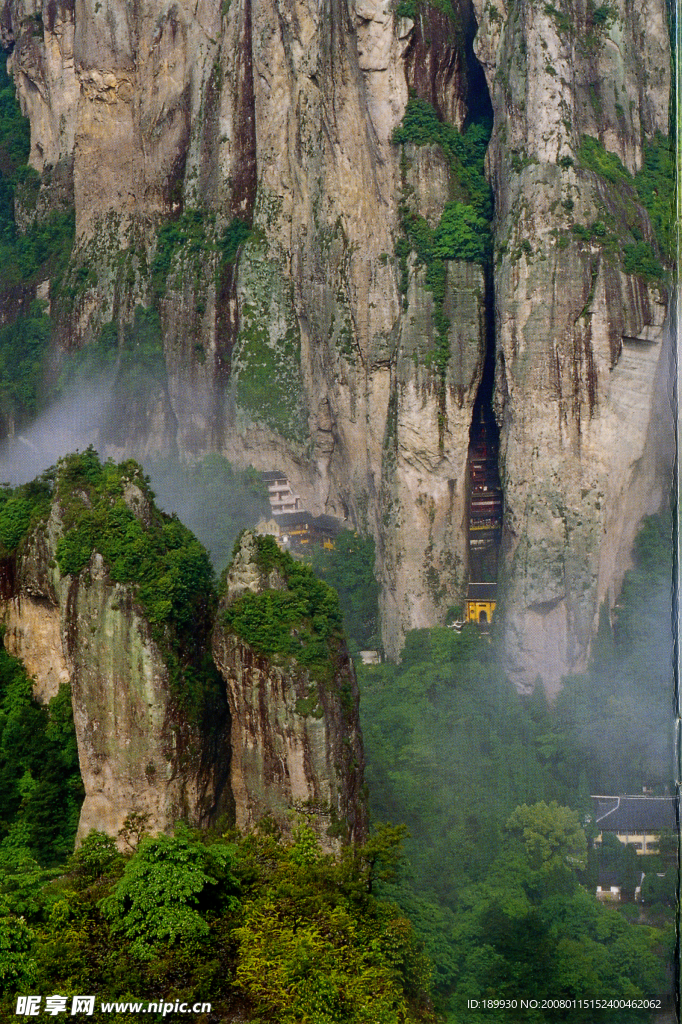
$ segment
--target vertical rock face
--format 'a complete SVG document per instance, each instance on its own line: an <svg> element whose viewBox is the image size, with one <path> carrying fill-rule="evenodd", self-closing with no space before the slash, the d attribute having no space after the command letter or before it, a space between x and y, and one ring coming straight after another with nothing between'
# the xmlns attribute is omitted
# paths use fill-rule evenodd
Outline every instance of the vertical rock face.
<svg viewBox="0 0 682 1024"><path fill-rule="evenodd" d="M311 511L336 514L375 536L385 650L397 657L405 630L443 621L448 606L461 600L467 576L465 463L473 408L483 369L493 286L476 265L449 261L443 310L449 320L447 367L441 377L434 364L444 355L423 265L396 257L405 210L422 215L433 228L447 202L458 198L446 159L437 146L395 146L391 141L412 90L457 129L478 112L487 92L471 39L486 76L496 119L487 162L496 202L494 279L497 376L495 392L506 506L503 599L498 606L510 673L522 689L541 675L552 690L564 672L583 665L599 602L615 598L638 520L660 502L665 487L655 430L657 390L664 386L666 293L617 265L597 236L580 242L571 225L600 223L610 234L635 229L645 242L652 240L651 224L635 200L624 205L618 189L580 162L581 136L599 138L632 172L641 166L645 141L668 127L669 51L663 0L596 5L578 0L551 5L457 0L450 15L427 4L334 0L312 7L302 0L247 0L128 4L120 0L4 0L0 22L23 107L31 119L31 163L43 173L42 203L58 202L70 191L76 208L77 242L64 294L52 297L60 349L90 343L105 321L130 322L136 303L159 306L167 379L143 421L148 432L114 430L116 452L175 448L185 456L218 450L239 465L284 469Z"/></svg>
<svg viewBox="0 0 682 1024"><path fill-rule="evenodd" d="M166 831L182 818L201 827L224 815L246 830L268 815L288 824L287 812L295 808L311 816L327 849L365 838L367 827L357 681L345 644L336 594L268 540L245 533L228 575L222 603L214 624L212 574L208 569L209 600L205 602L201 572L207 556L187 530L155 509L141 472L132 462L102 468L90 452L60 462L50 510L0 568L7 650L24 661L38 699L47 703L63 683L70 683L81 773L85 791L78 832L79 839L95 828L116 836L130 813L146 815L150 831ZM143 563L138 582L121 582L130 570L131 544L134 563ZM226 689L208 655L211 643ZM108 547L106 533L115 534L113 545ZM190 639L182 631L183 621L191 631Z"/></svg>
<svg viewBox="0 0 682 1024"><path fill-rule="evenodd" d="M231 739L232 753L231 781L238 827L247 829L266 815L285 823L288 810L304 810L314 818L324 847L335 848L340 838L359 840L366 834L367 822L362 780L364 761L358 714L358 690L353 666L343 644L320 676L319 666L302 664L308 650L304 641L299 656L261 655L235 631L235 621L225 622L225 612L239 607L240 600L251 600L252 622L259 617L259 607L263 612L263 623L272 613L269 598L272 593L286 598L290 593L286 577L288 555L282 557L283 568L265 565L257 537L246 532L227 575L224 593L213 634L213 653L217 665L226 682L232 725ZM291 626L291 640L306 632L303 620Z"/></svg>
<svg viewBox="0 0 682 1024"><path fill-rule="evenodd" d="M225 709L211 731L189 721L173 694L167 661L135 599L132 586L114 582L101 555L94 551L85 567L75 575L61 576L55 556L64 528L62 508L55 502L48 520L28 537L18 558L11 596L5 595L6 649L22 659L34 680L37 699L48 701L62 682L70 682L81 772L86 795L79 823L79 838L95 827L115 836L131 811L148 815L148 827L161 832L183 817L201 826L229 809L229 720ZM131 505L143 516L145 510L130 492Z"/></svg>
<svg viewBox="0 0 682 1024"><path fill-rule="evenodd" d="M130 320L135 303L159 302L163 327L168 389L147 418L153 441L131 436L127 444L140 452L175 444L183 455L219 450L239 464L284 468L310 508L345 517L377 538L385 646L397 656L405 629L434 622L460 594L466 576L463 470L470 416L480 369L472 355L483 351L481 276L473 267L451 268L452 365L445 397L429 358L436 344L430 295L419 267L410 267L406 298L401 294L395 244L401 233L398 208L405 185L416 190L412 208L434 220L451 197L448 164L436 151L410 153L405 180L391 137L405 110L410 83L459 126L466 113L468 82L462 48L463 32L474 32L470 5L462 3L451 19L435 11L418 24L396 16L387 1L350 5L336 0L313 10L304 3L261 0L134 7L118 2L51 5L29 32L27 3L10 0L3 7L5 40L14 41L13 74L32 125L32 162L40 171L49 163L72 164L77 233L71 299L54 303L63 347L92 341L104 320ZM178 216L180 231L160 285L150 286L160 222ZM253 228L234 262L224 262L216 250L237 218ZM192 243L183 232L186 210L200 211ZM120 431L113 432L116 455L126 448ZM422 55L429 53L429 74L422 72Z"/></svg>
<svg viewBox="0 0 682 1024"><path fill-rule="evenodd" d="M666 403L670 347L666 328L667 296L665 289L626 272L601 238L628 237L628 231L655 245L649 221L626 182L612 183L581 161L582 136L598 138L633 173L642 167L644 142L668 127L669 56L665 6L660 0L636 6L620 2L601 8L601 19L591 5L485 5L476 1L480 30L476 46L490 85L496 123L487 155L495 194L497 374L496 409L501 425L501 467L505 496L503 629L508 666L519 687L529 687L539 673L552 691L566 672L583 667L599 603L615 601L639 521L663 502L668 484L663 436L671 419ZM588 241L579 241L572 229L576 225L597 225Z"/></svg>

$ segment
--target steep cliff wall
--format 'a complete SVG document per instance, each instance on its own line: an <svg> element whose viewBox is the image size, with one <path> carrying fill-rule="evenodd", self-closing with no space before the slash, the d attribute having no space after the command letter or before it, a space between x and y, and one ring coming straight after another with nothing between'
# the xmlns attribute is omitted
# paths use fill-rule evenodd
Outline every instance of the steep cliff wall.
<svg viewBox="0 0 682 1024"><path fill-rule="evenodd" d="M339 629L340 617L336 595L288 556L277 551L273 541L245 532L229 570L213 634L213 652L218 667L226 682L232 725L232 759L231 780L238 828L248 828L267 814L287 825L287 812L294 808L312 815L325 848L333 848L342 839L363 839L367 829L367 812L362 788L364 760L358 715L358 690L354 671Z"/></svg>
<svg viewBox="0 0 682 1024"><path fill-rule="evenodd" d="M582 138L599 139L632 173L641 167L646 141L667 127L669 53L663 0L607 4L453 3L452 9L409 0L332 1L314 9L300 0L130 4L4 0L1 23L23 107L31 119L33 165L44 174L39 206L74 196L77 239L70 270L52 304L57 352L95 341L103 321L130 322L139 302L160 310L166 373L145 407L108 435L116 452L174 447L187 456L217 449L239 464L283 468L310 508L340 515L376 537L384 642L389 655L398 655L405 629L441 622L449 605L461 601L467 576L465 456L493 309L497 336L496 408L502 432L502 473L506 499L503 599L499 608L510 671L521 688L541 674L553 689L564 671L583 665L599 602L614 599L638 519L659 502L665 488L654 409L667 358L656 330L664 321L668 296L621 247L656 244L634 186L594 172L600 161ZM482 63L496 119L487 163L495 199L495 269L485 277L478 255L443 247L442 219L450 204L473 202L470 177L441 137L391 143L406 110L409 89L458 130L486 118L489 103ZM628 350L622 337L643 337L648 330L654 347ZM632 389L639 391L635 416L627 409Z"/></svg>
<svg viewBox="0 0 682 1024"><path fill-rule="evenodd" d="M288 822L286 812L295 806L314 816L326 847L365 836L367 823L363 779L364 762L358 714L358 687L344 641L337 595L273 544L246 533L230 569L217 618L213 576L206 553L185 526L157 511L141 470L134 462L101 465L92 449L61 461L54 478L26 486L0 504L1 569L6 650L21 659L34 679L34 695L46 703L63 682L70 683L81 773L85 792L78 832L81 838L94 827L116 836L130 813L148 815L148 829L162 832L181 819L203 826L224 815L246 830L268 814ZM222 678L210 657L211 642Z"/></svg>
<svg viewBox="0 0 682 1024"><path fill-rule="evenodd" d="M554 690L564 673L583 665L598 606L606 598L612 605L629 561L632 540L642 516L659 508L667 493L666 442L670 453L671 410L667 401L670 343L666 320L668 297L664 281L633 267L632 254L657 248L651 224L639 201L634 174L643 167L646 142L668 129L669 53L664 3L596 5L579 1L560 6L520 4L476 5L480 28L476 46L489 82L496 121L487 157L495 194L497 374L495 408L501 424L501 469L505 494L503 629L509 668L520 687L530 685L537 670Z"/></svg>
<svg viewBox="0 0 682 1024"><path fill-rule="evenodd" d="M102 320L130 321L135 303L159 304L168 378L151 414L141 416L152 439L114 430L112 452L176 445L184 455L219 449L237 463L284 468L310 507L343 516L377 536L386 646L397 655L405 627L428 625L460 595L466 574L464 459L484 344L482 274L472 267L452 267L449 277L451 367L445 385L430 359L440 343L433 322L433 299L420 266L410 264L402 294L395 246L402 233L399 207L406 189L414 209L436 222L453 189L449 164L440 153L412 147L403 169L391 137L405 110L409 83L460 126L466 112L469 80L463 39L474 32L470 6L464 3L449 16L427 8L417 27L383 3L310 9L304 4L242 3L156 4L140 9L123 4L51 4L36 13L21 1L4 4L3 24L19 94L32 126L32 164L45 175L49 164L72 170L77 238L70 275L52 307L62 349L95 340ZM251 229L246 238L234 229L239 223ZM162 227L175 216L175 234Z"/></svg>
<svg viewBox="0 0 682 1024"><path fill-rule="evenodd" d="M96 549L102 546L90 521L87 528L89 543L83 546L82 519L96 505L91 477L78 477L77 456L62 468L49 514L21 543L10 591L5 596L6 648L22 659L35 680L34 692L41 701L50 700L61 682L70 681L81 771L85 792L78 833L82 837L95 827L115 836L130 812L146 813L151 831L164 830L183 817L202 825L232 808L228 781L229 759L229 718L223 697L205 694L209 714L187 700L185 677L197 668L187 661L187 651L169 649L140 603L136 584L121 581L121 572ZM140 472L130 465L126 479L109 479L111 503L120 494L116 515L119 533L117 545L121 551L126 543L121 527L128 528L130 540L136 521L148 526L159 514L151 507ZM137 558L144 559L143 549L138 542ZM79 549L80 569L72 561ZM65 540L75 539L77 544L65 547ZM81 538L75 518L81 517ZM193 628L203 631L199 619ZM171 577L165 586L172 593Z"/></svg>

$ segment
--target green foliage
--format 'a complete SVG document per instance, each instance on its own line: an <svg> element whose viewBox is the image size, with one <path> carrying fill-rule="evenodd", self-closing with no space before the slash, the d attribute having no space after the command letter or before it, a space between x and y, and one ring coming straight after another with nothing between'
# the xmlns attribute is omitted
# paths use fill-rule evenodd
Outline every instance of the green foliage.
<svg viewBox="0 0 682 1024"><path fill-rule="evenodd" d="M458 259L473 262L483 262L490 257L490 239L488 222L476 214L474 208L461 203L453 202L446 204L440 221L434 233L433 255L439 259Z"/></svg>
<svg viewBox="0 0 682 1024"><path fill-rule="evenodd" d="M116 466L111 461L101 465L96 452L91 447L85 452L69 456L58 464L57 496L62 507L64 534L57 546L57 561L62 575L76 575L86 567L94 550L101 553L113 582L133 585L135 595L166 658L175 695L188 712L196 717L218 701L221 690L212 663L206 659L206 639L215 598L213 572L205 550L188 529L176 519L164 515L156 509L147 479L133 459ZM124 492L131 488L135 491L140 510L137 515L126 502Z"/></svg>
<svg viewBox="0 0 682 1024"><path fill-rule="evenodd" d="M23 116L16 98L14 85L6 70L8 56L6 52L0 52L0 169L3 175L11 176L19 167L27 163L30 150L30 129L28 119Z"/></svg>
<svg viewBox="0 0 682 1024"><path fill-rule="evenodd" d="M144 838L134 857L127 863L122 877L102 906L105 915L112 923L112 933L122 932L130 942L130 953L141 960L153 960L160 946L172 946L179 941L186 947L200 946L209 936L210 931L206 916L207 909L217 909L217 895L220 890L222 907L230 911L236 909L239 884L233 873L235 850L233 846L215 843L209 846L193 839L187 830L178 829L173 839L165 835Z"/></svg>
<svg viewBox="0 0 682 1024"><path fill-rule="evenodd" d="M287 587L283 590L267 589L260 593L245 593L223 612L223 621L227 629L241 638L259 653L286 662L292 658L310 671L314 678L326 680L331 674L343 641L342 619L337 593L317 578L310 567L297 562L286 552L280 550L272 538L257 536L258 566L264 575L275 569L280 573Z"/></svg>
<svg viewBox="0 0 682 1024"><path fill-rule="evenodd" d="M631 924L617 911L600 905L595 898L580 886L574 874L548 877L534 867L520 844L511 839L503 844L485 882L463 890L454 941L457 963L449 1020L461 1024L468 1018L466 999L579 999L584 992L598 990L605 999L637 999L655 991L659 995L667 989L663 964L656 952L663 934L656 929ZM572 1012L560 1009L525 1010L520 1007L514 1013L514 1021L539 1023L570 1019ZM624 1011L604 1009L601 1019L612 1024L648 1020L648 1013L627 1007ZM489 1015L498 1024L507 1019L505 1014Z"/></svg>
<svg viewBox="0 0 682 1024"><path fill-rule="evenodd" d="M110 873L123 863L123 858L117 849L113 838L98 830L92 830L84 839L79 848L68 861L68 868L80 885L86 885L93 882L105 874Z"/></svg>
<svg viewBox="0 0 682 1024"><path fill-rule="evenodd" d="M374 576L375 548L373 538L364 538L351 531L346 530L339 532L332 549L317 547L313 549L311 564L316 575L337 591L343 616L346 635L360 648L377 643L379 630L378 617L378 585Z"/></svg>
<svg viewBox="0 0 682 1024"><path fill-rule="evenodd" d="M49 514L54 478L53 471L49 470L36 480L13 489L6 486L0 486L0 557L6 557L16 550L23 538L42 520Z"/></svg>
<svg viewBox="0 0 682 1024"><path fill-rule="evenodd" d="M617 155L605 149L601 141L591 136L582 135L578 155L583 165L613 185L632 184L632 177Z"/></svg>
<svg viewBox="0 0 682 1024"><path fill-rule="evenodd" d="M547 3L544 6L544 13L552 17L555 22L559 34L564 35L570 35L574 28L573 23L570 17L562 11L558 10L554 5Z"/></svg>
<svg viewBox="0 0 682 1024"><path fill-rule="evenodd" d="M411 96L402 121L393 134L393 144L439 145L450 163L451 173L465 202L447 202L437 228L433 232L425 219L411 211L403 198L400 209L401 220L404 236L397 241L396 250L401 269L401 290L406 293L408 281L407 260L411 250L426 268L426 286L434 296L434 322L436 330L436 347L431 359L439 374L442 388L450 355L448 335L450 323L444 311L446 260L459 259L483 263L490 258L490 222L493 210L492 193L484 174L484 159L493 124L487 117L471 123L463 134L440 120L434 108L424 100Z"/></svg>
<svg viewBox="0 0 682 1024"><path fill-rule="evenodd" d="M674 221L674 158L669 140L658 132L653 142L646 144L644 166L633 178L624 166L617 155L606 150L600 141L589 136L582 136L579 154L582 165L597 174L618 189L617 197L622 207L622 198L639 201L648 213L662 254L669 262L674 259L675 234ZM643 241L639 228L633 224L631 215L626 215L627 229L634 239L632 244L621 239L620 248L623 267L626 273L637 274L647 280L661 280L664 276L664 269L650 245ZM573 225L573 233L585 241L599 237L593 226L589 233L580 225ZM603 224L602 241L615 252L618 247L618 238L607 233Z"/></svg>
<svg viewBox="0 0 682 1024"><path fill-rule="evenodd" d="M413 839L405 843L415 887L421 894L451 906L462 878L477 878L485 871L503 834L505 822L516 806L562 795L553 789L545 761L535 741L545 730L545 723L535 723L527 708L495 664L490 646L482 642L476 628L465 627L460 634L445 628L413 631L407 635L400 666L357 667L361 688L361 719L368 766L366 771L372 813L378 820L405 822ZM498 780L491 788L489 779Z"/></svg>
<svg viewBox="0 0 682 1024"><path fill-rule="evenodd" d="M151 267L152 290L156 300L165 296L172 267L175 256L183 249L188 256L197 256L211 247L209 236L213 228L215 217L203 208L200 207L183 211L177 218L164 222L158 230L156 251Z"/></svg>
<svg viewBox="0 0 682 1024"><path fill-rule="evenodd" d="M506 823L506 829L513 835L518 835L524 845L529 862L534 870L547 874L584 869L586 865L587 842L577 814L568 808L559 806L555 800L548 804L543 801L532 806L524 805L517 807Z"/></svg>
<svg viewBox="0 0 682 1024"><path fill-rule="evenodd" d="M598 905L592 893L599 865L593 850L585 873L585 838L582 825L591 809L590 792L633 792L670 783L672 682L671 585L671 518L669 513L646 519L633 547L635 567L626 574L613 628L604 606L589 672L568 679L552 708L539 688L531 698L520 698L505 681L493 648L466 626L459 635L450 629L417 630L407 635L400 666L358 666L371 812L375 821L405 821L412 837L406 841L407 864L398 883L380 889L407 910L434 963L434 975L448 1022L467 1021L466 998L576 995L595 986L627 998L630 984L639 991L665 991L663 938L660 930L627 923L621 916ZM635 852L619 849L618 869L629 892L634 886ZM670 880L651 890L651 903L665 913ZM539 1023L563 1018L549 1013L525 1018Z"/></svg>
<svg viewBox="0 0 682 1024"><path fill-rule="evenodd" d="M26 422L38 412L38 390L50 337L51 321L44 311L44 304L34 300L27 312L0 329L0 408L17 423Z"/></svg>
<svg viewBox="0 0 682 1024"><path fill-rule="evenodd" d="M207 550L216 572L221 573L231 560L234 543L239 533L245 528L255 525L260 518L270 516L270 507L266 490L258 473L254 469L236 470L223 456L211 454L194 463L181 463L174 459L167 459L151 462L146 465L159 507L177 516L194 534Z"/></svg>
<svg viewBox="0 0 682 1024"><path fill-rule="evenodd" d="M444 15L459 27L459 21L458 14L453 8L451 0L401 0L397 5L395 13L397 18L406 18L415 21L423 8L430 8L439 12Z"/></svg>
<svg viewBox="0 0 682 1024"><path fill-rule="evenodd" d="M660 280L664 275L664 269L656 257L650 245L644 242L639 242L634 244L627 244L622 246L623 256L623 267L626 273L636 274L647 280Z"/></svg>
<svg viewBox="0 0 682 1024"><path fill-rule="evenodd" d="M222 259L224 263L233 263L237 256L239 249L243 244L251 235L251 229L248 223L235 217L226 227L220 240L219 247Z"/></svg>
<svg viewBox="0 0 682 1024"><path fill-rule="evenodd" d="M492 193L484 174L484 159L492 128L491 120L485 119L471 123L463 133L439 119L436 111L429 103L413 96L408 102L402 122L395 130L393 136L393 144L439 145L448 159L453 173L466 194L477 215L488 223L492 217Z"/></svg>
<svg viewBox="0 0 682 1024"><path fill-rule="evenodd" d="M588 4L588 11L592 24L598 28L607 28L617 17L617 10L609 4L603 4L597 7L592 4Z"/></svg>
<svg viewBox="0 0 682 1024"><path fill-rule="evenodd" d="M337 858L323 854L308 822L295 824L293 842L284 842L271 827L245 836L222 837L177 829L175 835L146 838L121 870L122 857L108 849L101 834L89 837L72 860L67 874L52 882L42 879L30 910L8 890L0 934L0 971L5 973L0 1015L13 1013L17 995L30 983L38 992L94 992L114 1000L209 1001L215 1018L300 1024L301 1020L350 1024L424 1024L435 1021L428 1002L430 967L406 917L395 907L370 895L371 881L396 855L396 830L381 830L367 846L345 851ZM100 1011L97 1001L93 1023L111 1019ZM163 1019L173 1022L182 1018L172 1013Z"/></svg>
<svg viewBox="0 0 682 1024"><path fill-rule="evenodd" d="M47 274L55 278L60 276L69 260L74 240L75 224L73 211L56 211L43 218L35 220L23 235L9 229L3 235L10 234L8 240L0 245L0 287L4 288L17 283L34 283Z"/></svg>
<svg viewBox="0 0 682 1024"><path fill-rule="evenodd" d="M64 685L46 708L37 704L32 695L32 684L21 663L6 652L3 646L0 650L0 863L4 858L16 859L23 847L39 863L47 865L63 862L72 846L83 796L77 753L69 687Z"/></svg>

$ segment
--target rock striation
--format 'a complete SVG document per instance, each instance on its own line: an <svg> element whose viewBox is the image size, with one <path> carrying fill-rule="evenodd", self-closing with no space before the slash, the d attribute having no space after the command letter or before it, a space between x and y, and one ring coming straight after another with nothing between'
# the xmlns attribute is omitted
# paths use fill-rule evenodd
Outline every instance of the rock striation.
<svg viewBox="0 0 682 1024"><path fill-rule="evenodd" d="M297 641L301 653L292 655L262 654L255 639L250 644L234 630L240 620L225 620L225 614L247 599L256 617L262 609L263 621L274 613L268 599L272 593L295 600L286 576L295 565L288 555L278 559L280 566L263 565L262 539L247 531L241 537L239 546L228 572L212 638L214 659L226 683L231 721L231 784L235 802L237 827L247 830L267 815L289 828L288 812L295 810L307 814L316 827L324 847L331 850L342 840L363 840L367 830L367 813L363 788L364 759L358 712L358 690L354 669L343 642L325 663L301 663L310 649L310 640ZM300 624L287 623L288 636L305 637L305 613ZM317 582L316 588L328 589Z"/></svg>
<svg viewBox="0 0 682 1024"><path fill-rule="evenodd" d="M667 289L662 281L627 272L609 247L630 234L656 247L651 224L625 176L594 172L587 159L585 138L598 140L632 175L643 167L646 145L658 133L667 134L670 65L665 4L656 2L636 6L620 2L600 8L579 2L566 5L484 4L475 0L480 29L475 46L488 80L495 118L487 159L496 201L494 228L496 247L495 304L497 356L495 406L501 429L501 467L506 509L502 570L503 640L510 673L521 689L529 689L538 673L555 693L564 674L584 667L599 606L615 603L640 521L667 500L672 448L672 415L668 397L671 347ZM579 242L575 225L589 227Z"/></svg>
<svg viewBox="0 0 682 1024"><path fill-rule="evenodd" d="M23 661L34 680L35 698L46 703L64 682L70 683L81 773L85 790L78 831L79 839L95 828L116 836L130 813L146 815L149 830L163 831L182 818L203 826L231 807L229 788L229 719L225 703L211 708L215 717L212 730L183 707L171 685L168 657L137 599L135 586L113 580L110 567L95 547L80 572L62 575L59 565L60 542L66 535L64 501L55 496L48 514L30 533L4 568L5 648ZM144 521L151 513L150 502L136 480L142 474L132 469L125 493L126 508ZM87 491L81 491L74 500L88 502Z"/></svg>
<svg viewBox="0 0 682 1024"><path fill-rule="evenodd" d="M336 594L284 554L266 573L259 568L258 540L246 533L230 569L220 610L214 624L213 576L205 552L184 526L157 511L141 470L134 462L101 466L92 451L66 458L58 467L52 496L0 571L6 650L23 661L34 680L35 699L47 703L63 683L70 684L81 773L85 792L78 830L80 840L94 827L116 837L130 814L143 815L150 832L166 831L181 819L202 827L223 818L247 830L267 815L288 824L287 811L297 809L316 822L325 848L364 838L367 828L357 683L342 635ZM225 624L225 613L246 594L290 593L286 576L298 573L315 605L315 643L325 634L323 659L318 652L306 666L293 657L263 656ZM303 658L313 650L306 642L307 605L300 593L294 599L297 614L289 638ZM210 657L211 642L221 679Z"/></svg>
<svg viewBox="0 0 682 1024"><path fill-rule="evenodd" d="M300 0L205 0L127 4L120 0L3 0L0 27L23 109L31 120L31 163L43 175L38 210L69 200L75 206L77 239L62 293L51 297L57 324L53 366L67 350L95 342L103 322L130 323L137 304L160 310L166 376L138 430L114 429L116 452L176 449L187 457L218 450L239 465L283 469L310 510L335 514L376 538L384 648L398 658L406 630L444 621L449 606L461 603L467 580L467 449L472 418L490 347L496 345L494 404L501 432L501 471L506 507L498 620L510 675L525 690L540 676L553 693L564 673L584 666L600 602L614 603L638 522L663 500L669 468L660 422L667 376L666 289L614 260L597 236L576 237L571 228L596 224L618 239L631 232L655 248L651 222L633 192L624 206L614 184L586 166L580 155L584 136L598 141L634 174L656 132L667 132L670 56L664 0L530 4L522 0L453 0L452 9L411 0L335 0L314 8ZM411 92L457 130L493 109L494 124L487 165L495 203L493 269L449 258L439 308L422 258L399 256L408 213L435 228L447 203L461 200L461 184L438 144L393 144ZM623 338L647 339L651 346L628 349Z"/></svg>

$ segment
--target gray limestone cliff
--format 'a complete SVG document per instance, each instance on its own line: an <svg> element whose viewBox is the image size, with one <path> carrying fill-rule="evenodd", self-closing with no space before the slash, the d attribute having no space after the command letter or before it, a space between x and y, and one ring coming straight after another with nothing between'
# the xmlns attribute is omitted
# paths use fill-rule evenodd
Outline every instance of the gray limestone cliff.
<svg viewBox="0 0 682 1024"><path fill-rule="evenodd" d="M616 3L599 8L579 0L561 6L524 4L486 5L476 1L480 26L476 47L489 83L495 118L488 159L495 197L497 375L494 401L501 428L501 468L506 510L502 570L504 643L509 670L520 687L532 685L535 666L553 692L565 673L584 666L599 605L615 603L640 520L668 499L672 445L672 418L669 394L671 347L667 289L662 281L631 273L613 254L617 239L633 237L655 247L652 227L625 173L595 172L588 142L596 138L632 175L643 167L646 143L668 131L670 72L668 28L664 3ZM590 226L579 238L575 226Z"/></svg>
<svg viewBox="0 0 682 1024"><path fill-rule="evenodd" d="M80 840L94 827L116 837L130 814L146 815L149 831L166 831L181 819L200 827L222 820L247 830L266 815L281 816L295 807L312 816L328 849L365 836L367 823L363 779L364 761L359 723L357 682L345 645L336 595L307 570L275 550L284 568L262 575L253 560L258 542L246 533L228 575L227 590L216 618L214 577L205 552L185 526L157 511L143 473L134 462L101 465L93 451L63 459L52 475L51 494L33 501L32 522L14 550L0 564L0 587L7 652L21 659L33 680L36 699L47 704L63 683L70 684L80 767L85 793L78 830ZM247 588L251 594L273 586L287 601L287 573L305 581L305 592L314 605L313 642L295 658L263 657L225 624L225 612ZM296 619L289 642L300 648L305 638L305 594L295 597ZM12 500L26 517L26 490Z"/></svg>
<svg viewBox="0 0 682 1024"><path fill-rule="evenodd" d="M16 555L3 566L3 596L6 650L22 660L33 680L36 699L47 703L62 683L70 683L81 773L85 790L78 831L79 839L95 828L116 836L129 813L145 814L151 831L165 830L182 818L201 826L232 810L229 786L229 717L224 699L212 702L212 728L181 701L171 682L172 664L138 599L135 586L112 579L111 569L95 546L79 572L61 574L59 566L62 538L67 534L64 503L55 497L47 517L24 539ZM149 502L132 472L126 488L127 507L143 520L150 512ZM74 499L88 502L87 490Z"/></svg>
<svg viewBox="0 0 682 1024"><path fill-rule="evenodd" d="M405 630L444 621L448 606L461 603L467 579L467 447L486 354L496 337L494 405L501 432L501 473L506 502L499 619L510 674L523 690L540 675L554 691L563 673L584 666L600 603L616 599L637 523L664 498L668 469L665 458L667 290L611 258L600 234L578 238L571 226L598 224L607 234L653 241L651 222L633 192L624 207L616 187L580 161L583 136L599 140L633 173L643 165L645 143L667 129L670 59L664 0L558 3L454 1L451 12L425 3L354 0L311 6L301 0L155 1L142 7L117 0L3 0L0 28L23 109L31 120L31 163L43 176L37 210L71 202L76 210L76 244L63 293L52 298L55 363L65 351L95 342L103 322L129 323L138 304L159 307L166 374L135 414L107 434L110 452L176 450L187 458L217 450L239 465L283 469L312 511L333 513L376 538L384 648L397 657ZM439 302L422 259L398 256L407 211L435 227L447 203L461 199L457 177L439 145L393 144L411 90L458 130L491 101L494 125L487 161L495 203L493 269L449 258Z"/></svg>
<svg viewBox="0 0 682 1024"><path fill-rule="evenodd" d="M284 554L278 555L273 542L245 532L229 569L213 633L213 651L216 664L226 682L232 727L231 738L232 754L231 783L235 801L237 826L246 829L267 815L286 826L289 811L305 812L315 824L324 847L333 849L340 840L363 840L367 831L367 812L363 786L364 757L358 715L358 689L353 666L341 637L332 633L322 642L313 623L339 616L335 594ZM313 648L321 644L323 650L315 656ZM293 585L286 576L295 573Z"/></svg>

